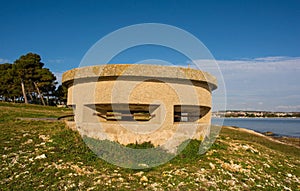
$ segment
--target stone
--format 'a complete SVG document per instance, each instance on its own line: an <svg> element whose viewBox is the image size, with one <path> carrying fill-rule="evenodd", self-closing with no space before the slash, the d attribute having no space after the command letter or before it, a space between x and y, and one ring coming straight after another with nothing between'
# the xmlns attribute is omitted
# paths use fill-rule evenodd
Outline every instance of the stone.
<svg viewBox="0 0 300 191"><path fill-rule="evenodd" d="M133 175L141 177L144 173L145 172L141 171L139 172L138 172L134 174Z"/></svg>
<svg viewBox="0 0 300 191"><path fill-rule="evenodd" d="M148 182L148 178L146 176L142 176L140 180L142 182Z"/></svg>
<svg viewBox="0 0 300 191"><path fill-rule="evenodd" d="M41 154L43 155L40 155L34 158L37 159L42 159L47 158L45 154Z"/></svg>
<svg viewBox="0 0 300 191"><path fill-rule="evenodd" d="M215 169L215 165L211 163L209 163L209 165L213 171Z"/></svg>

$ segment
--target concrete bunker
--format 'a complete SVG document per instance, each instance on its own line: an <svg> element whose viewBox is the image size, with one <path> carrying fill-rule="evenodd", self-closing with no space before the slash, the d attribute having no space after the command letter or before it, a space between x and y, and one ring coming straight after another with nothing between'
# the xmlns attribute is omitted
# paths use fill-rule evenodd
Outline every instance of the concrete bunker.
<svg viewBox="0 0 300 191"><path fill-rule="evenodd" d="M68 99L67 104L73 106L74 110L76 126L81 135L85 135L93 138L102 140L106 139L124 144L150 142L156 146L163 145L167 148L176 147L183 141L187 139L203 139L209 132L211 120L212 91L217 88L217 81L215 77L203 71L189 68L167 66L132 64L106 64L108 65L89 66L66 71L63 75L62 81L68 88Z"/></svg>

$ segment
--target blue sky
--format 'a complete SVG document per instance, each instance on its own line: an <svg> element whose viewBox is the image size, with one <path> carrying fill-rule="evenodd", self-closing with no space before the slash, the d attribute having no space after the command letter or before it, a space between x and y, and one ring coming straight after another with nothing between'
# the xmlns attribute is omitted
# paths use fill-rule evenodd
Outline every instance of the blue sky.
<svg viewBox="0 0 300 191"><path fill-rule="evenodd" d="M166 0L160 1L77 1L0 1L0 63L11 62L17 59L20 55L32 52L40 54L45 65L59 76L66 70L77 67L88 49L102 37L120 28L130 25L142 23L162 23L175 26L184 29L200 39L211 52L220 65L226 85L228 102L227 109L240 109L286 111L300 111L300 88L298 84L300 80L300 27L299 23L300 17L300 1L267 1L241 1L170 1ZM182 56L165 56L160 49L145 47L139 50L137 54L133 53L126 56L119 56L116 62L125 63L135 62L145 59L163 59L176 64L184 64L188 61Z"/></svg>

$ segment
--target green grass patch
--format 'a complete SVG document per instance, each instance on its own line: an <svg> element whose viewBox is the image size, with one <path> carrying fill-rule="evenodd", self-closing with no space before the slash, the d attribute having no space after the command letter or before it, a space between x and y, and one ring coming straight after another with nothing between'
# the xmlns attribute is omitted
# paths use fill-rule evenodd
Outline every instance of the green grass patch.
<svg viewBox="0 0 300 191"><path fill-rule="evenodd" d="M20 104L14 104L0 103L0 126L1 130L0 143L0 190L119 190L238 190L282 190L286 189L299 190L300 164L300 153L299 148L275 142L266 138L235 129L223 128L216 140L205 154L198 155L202 142L195 140L189 140L178 147L183 151L175 156L160 148L155 149L151 143L137 144L132 144L125 146L109 141L102 141L80 136L78 132L68 129L63 122L29 121L16 120L17 117L57 117L70 114L72 110L59 108ZM173 159L156 167L140 170L133 170L136 164L156 165L158 159L165 159ZM118 162L126 164L128 168L122 168L109 163L97 156L112 158ZM132 149L144 151L138 154L131 152ZM115 152L105 152L115 148Z"/></svg>

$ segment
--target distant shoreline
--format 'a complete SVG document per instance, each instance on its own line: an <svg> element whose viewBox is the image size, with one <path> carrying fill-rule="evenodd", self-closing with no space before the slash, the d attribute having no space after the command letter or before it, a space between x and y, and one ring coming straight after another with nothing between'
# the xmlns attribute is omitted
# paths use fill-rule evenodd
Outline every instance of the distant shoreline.
<svg viewBox="0 0 300 191"><path fill-rule="evenodd" d="M278 138L282 137L281 138L285 137L294 138L298 138L300 142L300 137L296 136L284 135L277 134L271 131L268 131L264 132L255 130L249 129L242 127L235 126L231 126L223 125L226 127L231 127L239 129L243 129L247 131L252 131L259 134L266 136L267 137Z"/></svg>
<svg viewBox="0 0 300 191"><path fill-rule="evenodd" d="M251 118L256 119L300 119L300 117L226 117L212 116L212 118L225 118L240 119L244 119L242 118L249 119L253 119Z"/></svg>
<svg viewBox="0 0 300 191"><path fill-rule="evenodd" d="M264 133L253 130L252 130L245 128L233 126L227 126L225 125L221 127L224 128L233 129L237 130L260 136L261 136L273 141L282 143L283 144L295 146L295 147L300 148L300 137L286 136L280 136L282 135L277 136L276 134L269 134L273 132L266 132Z"/></svg>
<svg viewBox="0 0 300 191"><path fill-rule="evenodd" d="M223 118L213 117L212 120L212 124L217 124L226 126L230 126L248 129L268 136L279 137L295 137L300 138L300 118L255 118L235 117L231 117Z"/></svg>
<svg viewBox="0 0 300 191"><path fill-rule="evenodd" d="M225 111L218 111L212 112L212 116L215 117L233 117L250 118L295 118L300 117L300 112L282 112L264 111L251 111L233 110L229 110Z"/></svg>

